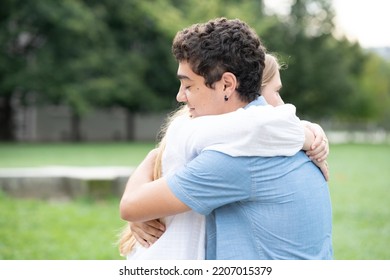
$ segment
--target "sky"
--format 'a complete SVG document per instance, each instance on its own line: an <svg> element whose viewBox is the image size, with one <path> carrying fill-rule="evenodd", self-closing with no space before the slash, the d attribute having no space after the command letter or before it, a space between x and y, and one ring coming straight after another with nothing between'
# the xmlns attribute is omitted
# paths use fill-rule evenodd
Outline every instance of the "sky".
<svg viewBox="0 0 390 280"><path fill-rule="evenodd" d="M390 47L390 0L332 0L336 15L335 22L338 32L342 32L349 39L353 41L358 41L362 47L366 48L375 47ZM264 2L270 9L283 12L286 6L291 0L265 0Z"/></svg>

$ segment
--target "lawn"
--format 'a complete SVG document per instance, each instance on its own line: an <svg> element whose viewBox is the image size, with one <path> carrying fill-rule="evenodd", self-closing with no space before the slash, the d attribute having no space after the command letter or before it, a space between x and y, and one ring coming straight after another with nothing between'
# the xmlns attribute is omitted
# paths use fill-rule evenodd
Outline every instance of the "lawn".
<svg viewBox="0 0 390 280"><path fill-rule="evenodd" d="M86 198L81 200L69 202L53 202L13 199L0 192L0 259L122 259L118 254L116 243L118 234L125 223L119 218L119 198L109 198L103 201L96 201ZM155 142L122 143L68 143L52 144L0 143L0 168L17 167L32 167L52 165L79 166L137 166L151 148L155 147Z"/></svg>
<svg viewBox="0 0 390 280"><path fill-rule="evenodd" d="M119 198L108 198L102 201L93 201L87 198L69 202L55 202L14 199L0 193L0 259L121 259L115 244L118 232L124 223L119 219L118 206ZM329 160L331 171L330 189L333 207L333 239L335 259L385 259L390 260L390 168L390 145L375 145L349 144L347 145L332 145ZM153 143L140 143L130 144L120 143L118 144L55 144L45 145L23 144L0 144L0 167L56 165L92 165L97 166L112 165L133 166L138 164L149 149L153 148Z"/></svg>
<svg viewBox="0 0 390 280"><path fill-rule="evenodd" d="M116 246L117 236L124 224L119 217L118 199L112 198L102 201L89 201L88 199L70 202L44 202L33 200L21 200L10 198L0 194L0 259L27 260L37 259L42 260L55 260L59 259L74 260L86 260L91 259L98 260L121 259Z"/></svg>
<svg viewBox="0 0 390 280"><path fill-rule="evenodd" d="M122 142L117 143L69 143L47 144L20 143L16 144L0 143L0 167L33 167L49 165L82 166L135 166L142 160L149 150L155 147L155 143L149 142L138 142L134 143Z"/></svg>
<svg viewBox="0 0 390 280"><path fill-rule="evenodd" d="M332 145L329 161L331 170L331 179L330 184L334 217L333 238L336 259L390 259L390 145Z"/></svg>

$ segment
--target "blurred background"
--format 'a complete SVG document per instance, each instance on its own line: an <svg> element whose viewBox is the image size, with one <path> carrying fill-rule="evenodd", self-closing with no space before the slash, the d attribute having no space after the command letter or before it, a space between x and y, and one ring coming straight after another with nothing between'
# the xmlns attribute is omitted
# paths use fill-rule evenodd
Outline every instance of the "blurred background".
<svg viewBox="0 0 390 280"><path fill-rule="evenodd" d="M35 0L26 1L2 0L0 12L0 214L0 259L121 259L116 248L116 235L124 224L118 217L118 198L131 171L156 143L158 131L167 113L177 106L175 98L179 84L176 78L177 65L171 53L171 43L177 31L196 22L203 22L215 17L240 18L255 29L269 52L274 53L285 66L281 73L283 87L281 94L284 101L296 105L299 118L319 123L325 130L330 140L331 189L334 213L334 233L335 259L390 259L389 167L390 163L390 53L389 18L385 13L390 6L387 0L356 1L348 0L255 0L161 0L139 1L133 0L109 1L69 0L65 1Z"/></svg>

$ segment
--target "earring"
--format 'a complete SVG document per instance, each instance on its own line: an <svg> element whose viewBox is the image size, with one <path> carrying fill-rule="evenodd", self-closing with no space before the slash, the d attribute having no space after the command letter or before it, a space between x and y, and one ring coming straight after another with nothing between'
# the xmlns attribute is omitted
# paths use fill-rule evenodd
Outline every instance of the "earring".
<svg viewBox="0 0 390 280"><path fill-rule="evenodd" d="M225 101L228 101L229 98L225 95L224 98Z"/></svg>

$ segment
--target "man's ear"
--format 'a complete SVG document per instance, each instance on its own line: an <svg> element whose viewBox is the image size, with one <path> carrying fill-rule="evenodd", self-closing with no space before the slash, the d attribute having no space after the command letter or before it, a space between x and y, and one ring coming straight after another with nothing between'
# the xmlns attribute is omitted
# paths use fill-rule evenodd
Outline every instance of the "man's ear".
<svg viewBox="0 0 390 280"><path fill-rule="evenodd" d="M223 84L223 90L226 96L229 97L230 97L230 95L234 93L237 87L237 79L235 75L233 73L229 72L224 72L226 73L223 73L221 80Z"/></svg>

